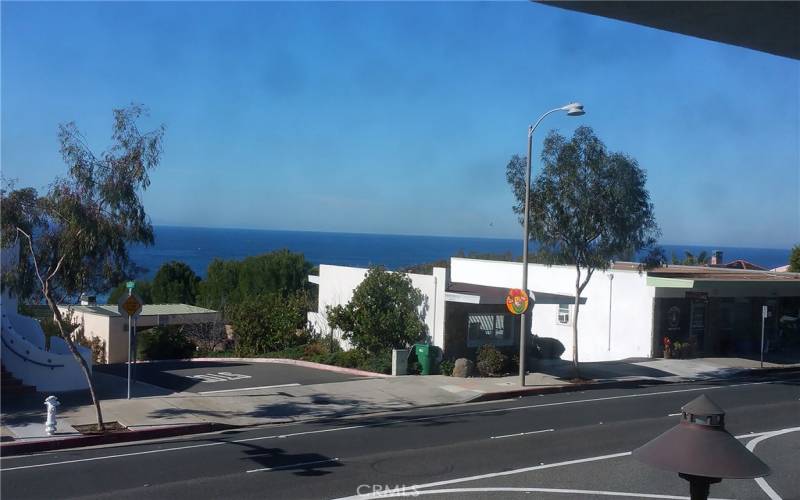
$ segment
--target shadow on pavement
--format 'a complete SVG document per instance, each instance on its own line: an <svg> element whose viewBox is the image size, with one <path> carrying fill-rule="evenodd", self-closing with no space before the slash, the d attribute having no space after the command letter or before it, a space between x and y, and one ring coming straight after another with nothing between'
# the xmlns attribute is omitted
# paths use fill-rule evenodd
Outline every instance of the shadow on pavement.
<svg viewBox="0 0 800 500"><path fill-rule="evenodd" d="M634 364L637 360L626 360L617 362L580 362L580 376L596 379L609 379L623 377L645 377L662 378L674 376L673 373L650 367ZM572 361L558 359L540 359L531 367L531 371L547 374L562 379L571 379L574 374Z"/></svg>

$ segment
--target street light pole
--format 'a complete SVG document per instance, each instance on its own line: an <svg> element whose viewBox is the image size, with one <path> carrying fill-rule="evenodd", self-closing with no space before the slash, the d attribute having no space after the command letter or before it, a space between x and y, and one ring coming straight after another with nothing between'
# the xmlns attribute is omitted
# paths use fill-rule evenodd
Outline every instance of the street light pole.
<svg viewBox="0 0 800 500"><path fill-rule="evenodd" d="M585 114L582 103L574 102L559 108L556 108L545 113L539 118L535 124L529 125L527 147L527 163L526 172L523 227L523 250L522 263L523 267L522 282L522 290L529 296L528 285L528 255L529 233L529 209L530 187L532 152L532 141L533 133L544 118L553 113L560 111L564 111L570 116L579 116ZM520 385L525 387L526 365L526 323L525 316L528 311L525 311L520 318L520 342L519 369Z"/></svg>

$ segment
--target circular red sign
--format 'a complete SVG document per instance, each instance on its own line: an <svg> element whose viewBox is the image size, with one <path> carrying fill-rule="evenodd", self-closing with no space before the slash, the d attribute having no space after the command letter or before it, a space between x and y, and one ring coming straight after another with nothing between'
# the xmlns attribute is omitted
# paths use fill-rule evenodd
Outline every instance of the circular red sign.
<svg viewBox="0 0 800 500"><path fill-rule="evenodd" d="M525 313L529 304L529 299L525 291L521 289L510 289L506 301L506 305L508 309L512 314L519 315Z"/></svg>

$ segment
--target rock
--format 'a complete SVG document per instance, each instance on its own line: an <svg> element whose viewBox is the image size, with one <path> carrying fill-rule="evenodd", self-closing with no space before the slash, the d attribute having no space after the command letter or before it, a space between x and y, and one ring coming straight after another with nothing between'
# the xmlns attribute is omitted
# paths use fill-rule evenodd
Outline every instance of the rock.
<svg viewBox="0 0 800 500"><path fill-rule="evenodd" d="M453 377L459 377L464 378L469 377L473 373L474 369L474 363L470 360L466 358L460 358L455 361L453 372Z"/></svg>

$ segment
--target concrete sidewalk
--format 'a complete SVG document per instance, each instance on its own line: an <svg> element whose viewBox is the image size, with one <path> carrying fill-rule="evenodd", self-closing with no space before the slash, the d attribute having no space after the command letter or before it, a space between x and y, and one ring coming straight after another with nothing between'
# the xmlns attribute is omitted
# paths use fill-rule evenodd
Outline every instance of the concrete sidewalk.
<svg viewBox="0 0 800 500"><path fill-rule="evenodd" d="M97 372L95 376L105 422L116 421L132 430L138 430L213 423L238 426L283 423L414 408L520 396L535 393L576 390L625 384L630 386L724 377L742 373L758 367L758 362L743 359L720 358L686 360L650 359L581 364L581 375L594 379L588 384L573 384L571 362L559 360L539 360L527 377L525 388L519 387L517 376L494 378L458 378L443 376L408 376L384 378L370 378L340 382L215 394L175 393L142 382L134 384L132 400L125 399L125 379ZM72 426L95 423L94 408L84 395L73 397L64 394L59 419L60 436L48 438L43 431L44 407L37 408L35 402L22 409L3 408L3 434L18 442L75 436ZM799 365L774 365L765 363L765 368L785 368Z"/></svg>

